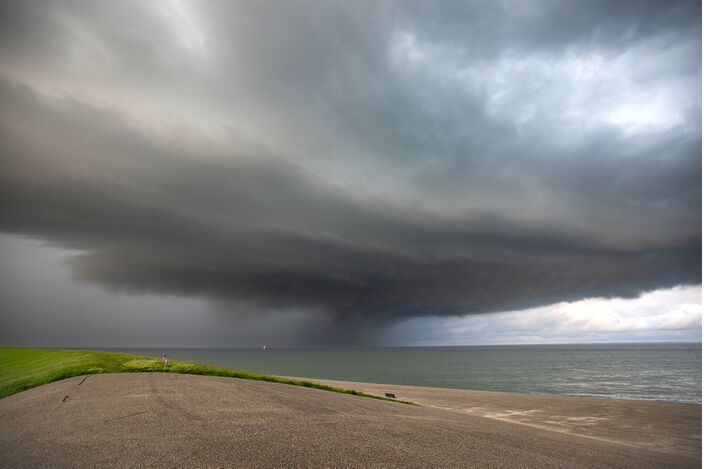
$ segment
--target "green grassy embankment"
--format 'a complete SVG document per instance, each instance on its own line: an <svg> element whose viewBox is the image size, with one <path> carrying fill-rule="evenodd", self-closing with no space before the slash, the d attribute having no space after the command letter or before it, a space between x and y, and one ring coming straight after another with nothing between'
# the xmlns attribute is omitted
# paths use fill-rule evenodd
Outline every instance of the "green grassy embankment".
<svg viewBox="0 0 704 469"><path fill-rule="evenodd" d="M0 348L0 398L41 385L76 376L103 373L156 372L164 372L227 377L272 382L311 388L363 397L415 405L411 402L385 398L353 390L338 388L302 380L294 380L244 371L180 361L169 361L168 367L163 366L159 358L121 353L83 350L32 349L18 348Z"/></svg>

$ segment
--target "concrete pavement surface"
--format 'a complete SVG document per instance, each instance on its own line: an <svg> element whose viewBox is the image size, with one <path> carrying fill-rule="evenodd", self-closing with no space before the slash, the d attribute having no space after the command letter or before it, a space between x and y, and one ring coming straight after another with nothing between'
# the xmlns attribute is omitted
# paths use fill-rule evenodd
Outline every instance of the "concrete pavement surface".
<svg viewBox="0 0 704 469"><path fill-rule="evenodd" d="M433 407L418 407L287 385L227 378L157 373L98 375L73 378L26 391L0 400L0 467L468 467L700 467L700 455L675 454L608 441L602 441Z"/></svg>
<svg viewBox="0 0 704 469"><path fill-rule="evenodd" d="M553 395L541 395L383 384L300 378L337 387L359 390L369 394L383 396L388 392L394 393L398 399L409 400L424 406L442 409L564 433L637 447L656 449L661 452L681 454L701 460L702 438L702 405L651 401Z"/></svg>

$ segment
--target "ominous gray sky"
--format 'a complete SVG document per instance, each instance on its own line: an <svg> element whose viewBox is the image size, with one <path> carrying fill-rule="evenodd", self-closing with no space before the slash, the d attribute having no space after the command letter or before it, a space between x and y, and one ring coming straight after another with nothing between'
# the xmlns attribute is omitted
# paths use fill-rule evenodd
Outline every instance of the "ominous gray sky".
<svg viewBox="0 0 704 469"><path fill-rule="evenodd" d="M508 311L525 311L594 298L641 298L649 292L701 285L701 10L700 2L523 1L411 2L203 2L2 1L0 5L0 216L1 342L61 345L248 345L260 342L289 345L412 342L428 327L440 343L450 320L465 320ZM701 327L701 307L687 327Z"/></svg>

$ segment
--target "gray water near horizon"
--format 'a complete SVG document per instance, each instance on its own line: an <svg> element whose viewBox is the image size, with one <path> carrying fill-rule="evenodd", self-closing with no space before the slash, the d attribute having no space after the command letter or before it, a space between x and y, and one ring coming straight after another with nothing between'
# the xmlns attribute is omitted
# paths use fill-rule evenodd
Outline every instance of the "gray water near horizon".
<svg viewBox="0 0 704 469"><path fill-rule="evenodd" d="M594 344L560 345L434 347L344 348L316 349L213 349L181 348L161 349L129 348L112 350L159 357L164 353L173 359L247 370L267 374L378 383L513 392L606 397L610 398L654 400L702 404L701 343L640 343L636 344Z"/></svg>

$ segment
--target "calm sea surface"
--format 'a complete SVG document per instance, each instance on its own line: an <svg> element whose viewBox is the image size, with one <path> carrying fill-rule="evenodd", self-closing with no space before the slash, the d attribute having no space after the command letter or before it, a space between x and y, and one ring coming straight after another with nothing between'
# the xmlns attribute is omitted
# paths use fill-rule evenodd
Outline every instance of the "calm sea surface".
<svg viewBox="0 0 704 469"><path fill-rule="evenodd" d="M394 384L532 393L596 396L625 399L639 399L702 403L701 344L661 344L605 344L514 346L426 347L319 349L118 349L125 352L157 356L167 352L170 358L235 368L270 374Z"/></svg>

